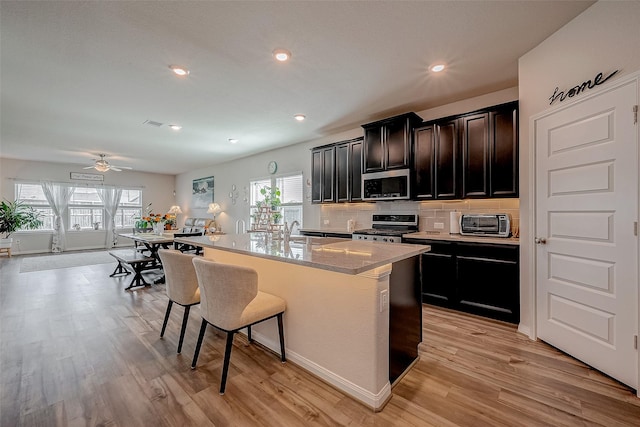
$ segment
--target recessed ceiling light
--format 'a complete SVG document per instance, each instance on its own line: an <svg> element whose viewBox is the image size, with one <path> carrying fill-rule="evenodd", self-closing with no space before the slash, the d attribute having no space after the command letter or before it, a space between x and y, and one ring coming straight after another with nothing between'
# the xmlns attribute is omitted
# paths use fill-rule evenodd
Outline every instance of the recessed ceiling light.
<svg viewBox="0 0 640 427"><path fill-rule="evenodd" d="M291 52L285 49L277 49L272 52L275 58L275 59L281 62L285 62L291 58Z"/></svg>
<svg viewBox="0 0 640 427"><path fill-rule="evenodd" d="M186 76L190 74L190 71L186 68L182 66L176 65L169 65L169 67L176 75L181 76Z"/></svg>
<svg viewBox="0 0 640 427"><path fill-rule="evenodd" d="M173 130L177 131L182 129L182 126L174 124L172 124L168 126Z"/></svg>
<svg viewBox="0 0 640 427"><path fill-rule="evenodd" d="M429 69L433 72L440 72L444 70L445 69L445 65L443 64L438 64L433 66Z"/></svg>
<svg viewBox="0 0 640 427"><path fill-rule="evenodd" d="M300 121L301 121L305 120L306 116L302 114L297 114L294 116L295 120Z"/></svg>
<svg viewBox="0 0 640 427"><path fill-rule="evenodd" d="M233 138L229 138L228 141L232 144L236 144L238 141L238 139Z"/></svg>

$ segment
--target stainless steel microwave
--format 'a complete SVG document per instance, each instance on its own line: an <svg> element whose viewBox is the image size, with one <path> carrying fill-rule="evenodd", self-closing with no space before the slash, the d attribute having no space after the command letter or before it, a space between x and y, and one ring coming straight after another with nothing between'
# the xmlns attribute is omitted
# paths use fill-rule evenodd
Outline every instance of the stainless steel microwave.
<svg viewBox="0 0 640 427"><path fill-rule="evenodd" d="M498 237L510 237L510 229L511 219L509 214L498 213L500 214L462 214L460 217L460 234L465 235L480 235Z"/></svg>
<svg viewBox="0 0 640 427"><path fill-rule="evenodd" d="M400 169L398 170L370 173L366 173L362 175L362 195L363 200L368 201L405 200L410 198L410 169Z"/></svg>

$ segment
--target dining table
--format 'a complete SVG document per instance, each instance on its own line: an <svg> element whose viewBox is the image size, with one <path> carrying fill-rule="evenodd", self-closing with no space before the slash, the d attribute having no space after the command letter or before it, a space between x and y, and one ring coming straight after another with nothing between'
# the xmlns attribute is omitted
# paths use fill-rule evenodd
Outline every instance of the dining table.
<svg viewBox="0 0 640 427"><path fill-rule="evenodd" d="M125 238L128 238L143 245L149 252L149 256L155 260L152 266L161 268L162 264L158 253L159 249L169 249L174 243L174 233L168 233L158 234L150 233L119 233L118 235ZM165 279L164 274L153 282L155 283L164 283Z"/></svg>

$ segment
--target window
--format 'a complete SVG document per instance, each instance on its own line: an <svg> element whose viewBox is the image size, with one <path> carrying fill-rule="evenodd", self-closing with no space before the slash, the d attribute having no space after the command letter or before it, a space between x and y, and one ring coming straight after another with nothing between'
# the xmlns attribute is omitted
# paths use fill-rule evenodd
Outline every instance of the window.
<svg viewBox="0 0 640 427"><path fill-rule="evenodd" d="M256 202L264 197L260 194L260 190L265 187L277 187L281 193L281 210L283 221L290 223L296 219L302 228L303 220L303 177L301 173L296 174L287 175L253 181L250 182L250 196L251 214L254 214L256 210Z"/></svg>
<svg viewBox="0 0 640 427"><path fill-rule="evenodd" d="M103 209L101 200L95 188L77 187L71 197L69 203L68 211L69 219L69 226L76 229L79 224L79 229L92 229L95 222L99 223L103 226Z"/></svg>
<svg viewBox="0 0 640 427"><path fill-rule="evenodd" d="M104 206L96 188L84 187L75 187L67 209L68 228L73 229L77 223L80 229L93 229L93 223L100 222L100 228L104 228ZM41 212L44 225L39 229L48 230L53 230L53 224L54 218L53 211L50 207L40 184L20 183L15 185L16 199L28 205ZM133 227L136 218L142 217L142 191L135 189L123 189L115 219L116 228Z"/></svg>
<svg viewBox="0 0 640 427"><path fill-rule="evenodd" d="M43 225L38 229L43 230L53 230L53 223L54 219L53 210L50 208L40 184L18 183L15 186L16 200L30 206L39 212L40 212Z"/></svg>
<svg viewBox="0 0 640 427"><path fill-rule="evenodd" d="M302 174L297 174L279 177L277 176L275 185L281 192L282 210L283 220L290 224L296 219L302 228L303 210L303 181Z"/></svg>
<svg viewBox="0 0 640 427"><path fill-rule="evenodd" d="M115 222L117 228L133 227L136 219L142 217L142 190L123 189L118 209L116 213Z"/></svg>

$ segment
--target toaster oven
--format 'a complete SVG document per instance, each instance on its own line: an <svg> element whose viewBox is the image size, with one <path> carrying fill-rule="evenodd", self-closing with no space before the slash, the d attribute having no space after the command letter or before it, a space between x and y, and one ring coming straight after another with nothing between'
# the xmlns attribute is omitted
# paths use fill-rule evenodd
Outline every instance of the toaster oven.
<svg viewBox="0 0 640 427"><path fill-rule="evenodd" d="M509 214L499 213L497 214L462 214L460 217L460 234L465 235L477 235L499 237L509 237L511 228L511 219Z"/></svg>

